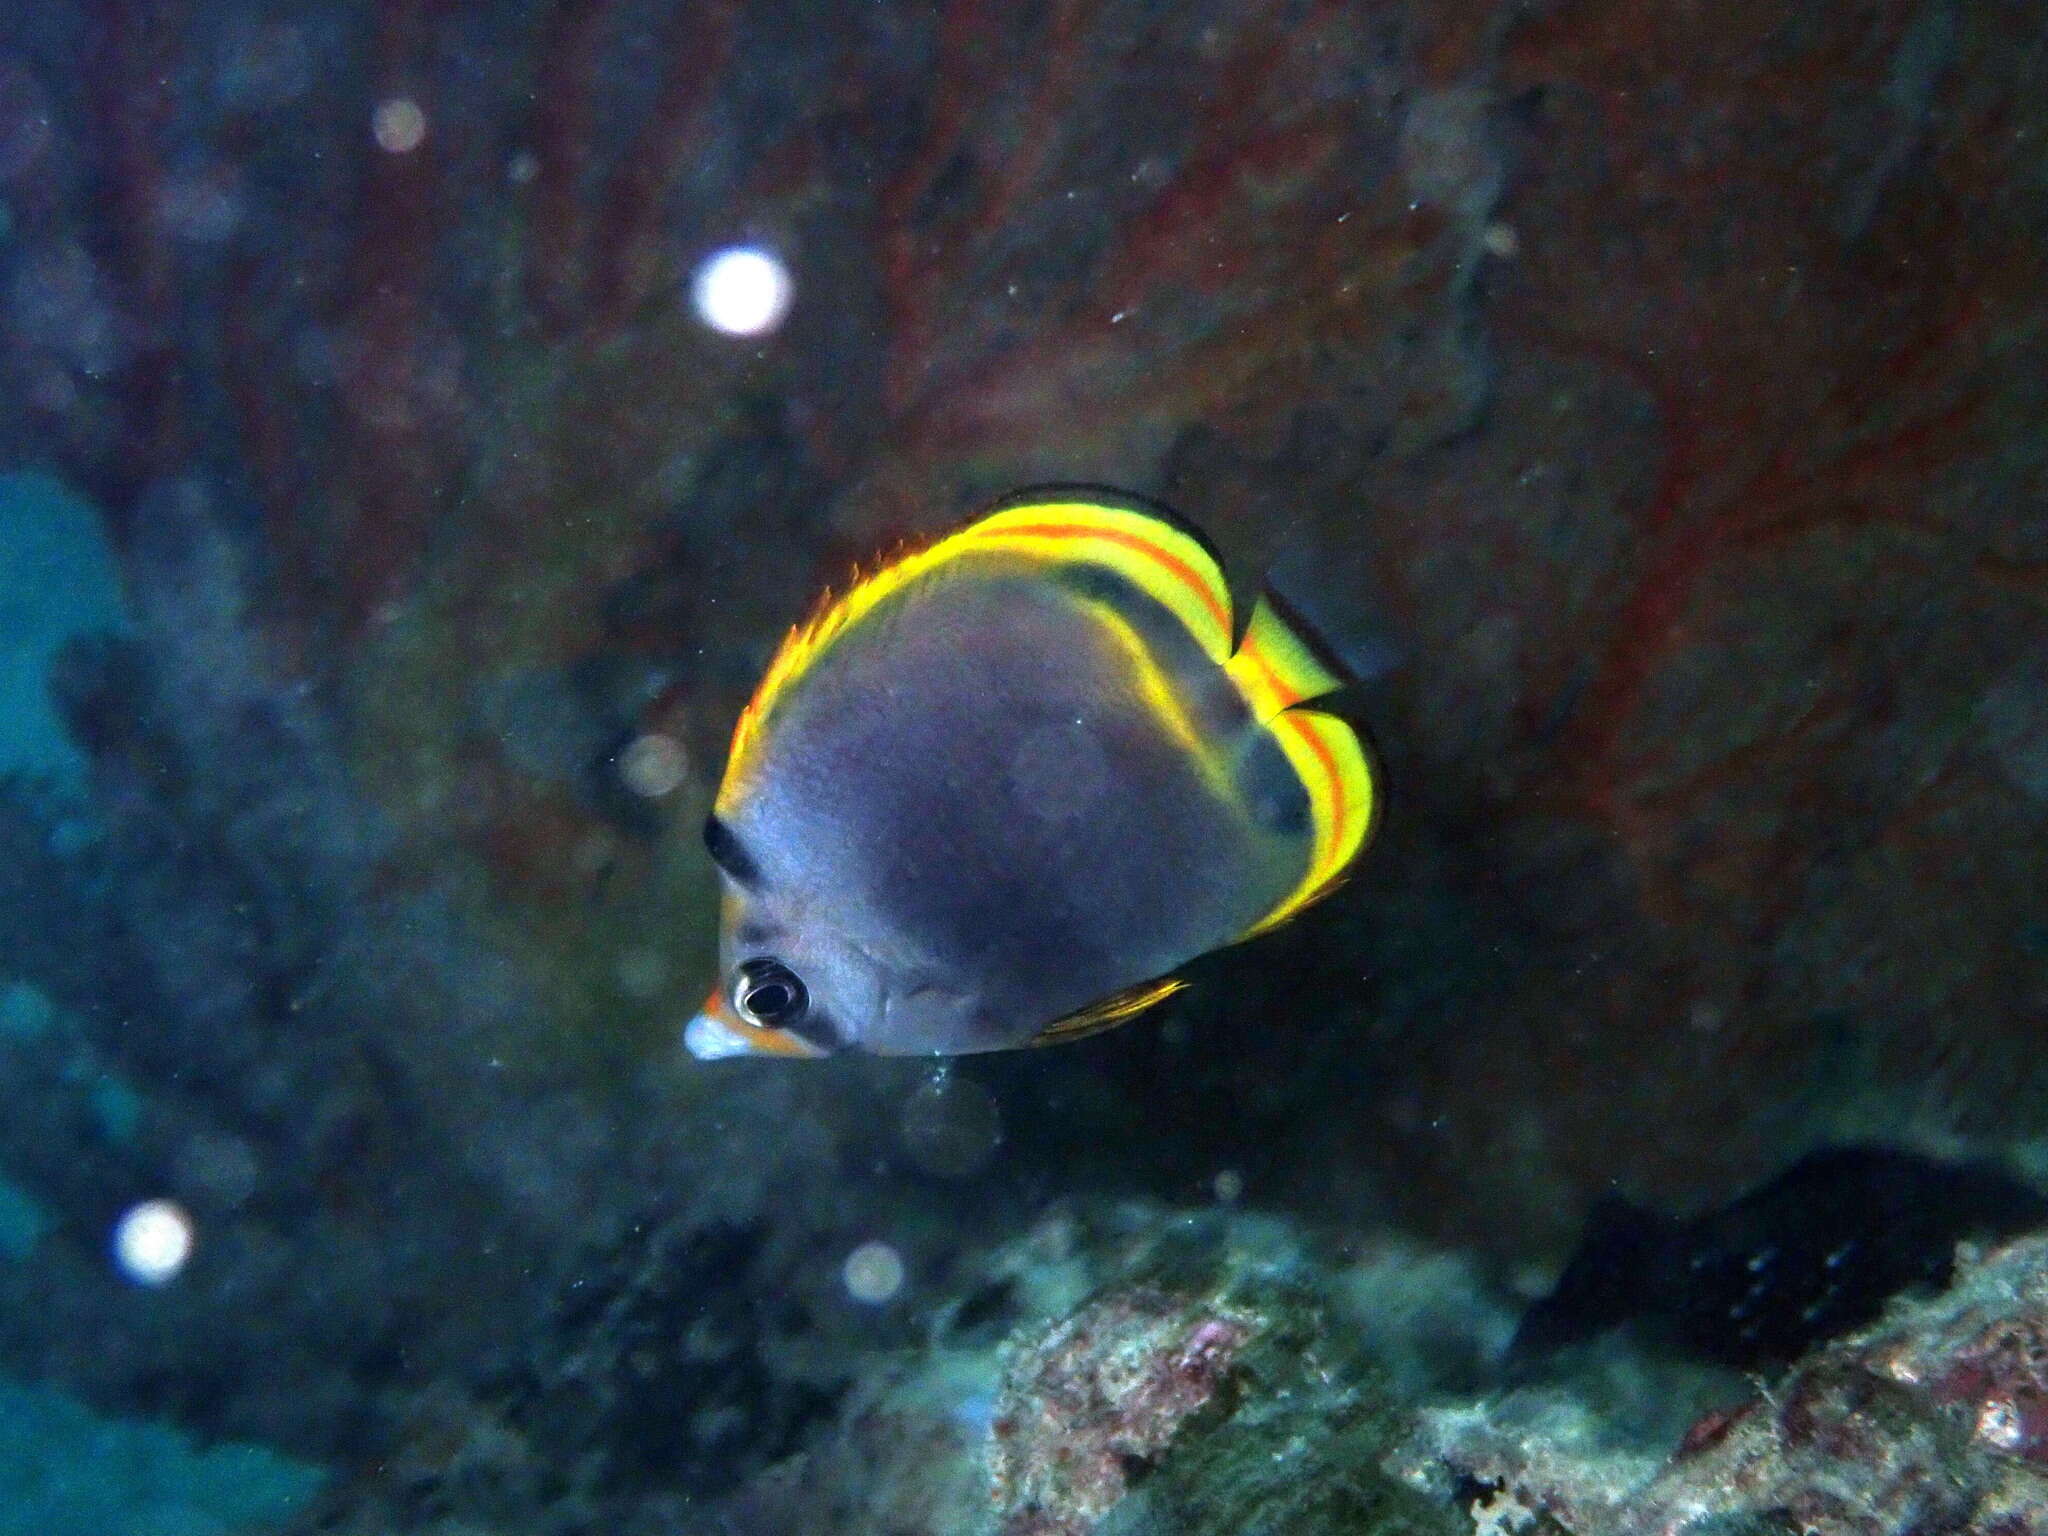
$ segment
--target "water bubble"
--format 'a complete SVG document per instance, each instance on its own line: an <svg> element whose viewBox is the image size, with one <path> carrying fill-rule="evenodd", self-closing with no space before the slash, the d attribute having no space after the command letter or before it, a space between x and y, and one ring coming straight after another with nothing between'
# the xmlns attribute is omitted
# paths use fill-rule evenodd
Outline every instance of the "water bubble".
<svg viewBox="0 0 2048 1536"><path fill-rule="evenodd" d="M1002 1140L1001 1118L993 1096L981 1084L955 1071L948 1071L928 1081L907 1099L899 1123L899 1134L908 1155L921 1169L938 1177L956 1179L971 1177L986 1165Z"/></svg>
<svg viewBox="0 0 2048 1536"><path fill-rule="evenodd" d="M379 103L374 111L372 121L373 134L379 147L393 154L405 154L416 150L424 141L427 131L427 117L417 102L405 97L394 97Z"/></svg>
<svg viewBox="0 0 2048 1536"><path fill-rule="evenodd" d="M732 247L713 253L698 268L692 281L692 302L704 324L730 336L754 336L773 331L785 317L793 296L793 283L786 265L771 252L757 247Z"/></svg>
<svg viewBox="0 0 2048 1536"><path fill-rule="evenodd" d="M1111 784L1108 759L1091 723L1082 719L1060 719L1043 724L1026 735L1011 756L1010 779L1020 802L1035 816L1047 821L1067 821L1093 809Z"/></svg>
<svg viewBox="0 0 2048 1536"><path fill-rule="evenodd" d="M217 244L226 240L241 222L244 205L234 175L224 167L216 165L168 175L156 192L156 216L166 231L174 237L201 244Z"/></svg>
<svg viewBox="0 0 2048 1536"><path fill-rule="evenodd" d="M897 1250L886 1242L870 1241L857 1246L847 1257L842 1268L842 1277L848 1293L854 1300L870 1305L882 1305L894 1298L905 1281L905 1266Z"/></svg>
<svg viewBox="0 0 2048 1536"><path fill-rule="evenodd" d="M2035 801L2048 801L2048 648L2037 648L1983 694L1977 709L1977 723L2003 776L2017 789Z"/></svg>
<svg viewBox="0 0 2048 1536"><path fill-rule="evenodd" d="M619 990L631 997L642 1000L649 1000L659 995L670 979L670 969L666 958L660 950L650 947L635 947L622 952L615 958L614 975Z"/></svg>
<svg viewBox="0 0 2048 1536"><path fill-rule="evenodd" d="M1416 202L1436 205L1462 220L1477 220L1491 210L1499 197L1506 171L1490 95L1474 86L1419 92L1412 102L1397 141L1396 162L1409 191Z"/></svg>
<svg viewBox="0 0 2048 1536"><path fill-rule="evenodd" d="M83 246L72 240L44 242L25 253L17 265L7 297L7 313L23 338L49 349L72 367L93 377L111 373L118 364L123 352L120 320L104 298L105 283L97 266Z"/></svg>
<svg viewBox="0 0 2048 1536"><path fill-rule="evenodd" d="M54 136L49 98L36 78L17 61L0 58L0 183L15 181L34 169L50 148Z"/></svg>
<svg viewBox="0 0 2048 1536"><path fill-rule="evenodd" d="M634 739L619 756L619 774L629 789L647 798L660 798L671 793L681 785L688 773L689 761L683 746L672 737L658 732L650 732Z"/></svg>
<svg viewBox="0 0 2048 1536"><path fill-rule="evenodd" d="M570 868L578 877L595 878L607 873L615 863L618 853L618 843L611 833L603 829L596 829L575 841L569 849L568 862Z"/></svg>
<svg viewBox="0 0 2048 1536"><path fill-rule="evenodd" d="M167 1199L151 1199L134 1206L122 1216L116 1226L113 1241L114 1256L121 1270L137 1284L160 1287L178 1276L189 1258L194 1244L194 1226L185 1208Z"/></svg>
<svg viewBox="0 0 2048 1536"><path fill-rule="evenodd" d="M311 86L314 54L302 28L288 23L239 20L228 23L221 45L215 83L224 101L238 110L257 111L278 107L302 95Z"/></svg>
<svg viewBox="0 0 2048 1536"><path fill-rule="evenodd" d="M246 1140L231 1136L195 1136L179 1149L174 1166L177 1186L190 1193L203 1209L209 1204L231 1210L244 1204L256 1192L262 1170L256 1152Z"/></svg>

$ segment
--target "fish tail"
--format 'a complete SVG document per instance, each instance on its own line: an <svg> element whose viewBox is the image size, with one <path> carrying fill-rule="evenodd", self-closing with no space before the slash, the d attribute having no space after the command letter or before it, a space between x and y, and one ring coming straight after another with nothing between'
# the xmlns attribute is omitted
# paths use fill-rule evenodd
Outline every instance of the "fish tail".
<svg viewBox="0 0 2048 1536"><path fill-rule="evenodd" d="M1308 866L1294 890L1250 928L1253 934L1276 926L1334 889L1341 881L1377 823L1378 801L1374 767L1355 726L1331 713L1299 706L1345 688L1352 680L1270 591L1259 599L1237 647L1224 668L1262 728L1282 750L1308 798L1311 824Z"/></svg>

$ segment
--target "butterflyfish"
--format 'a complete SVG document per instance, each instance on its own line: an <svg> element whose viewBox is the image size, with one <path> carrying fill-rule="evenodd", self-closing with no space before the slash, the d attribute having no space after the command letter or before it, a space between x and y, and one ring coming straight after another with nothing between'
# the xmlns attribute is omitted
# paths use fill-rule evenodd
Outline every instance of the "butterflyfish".
<svg viewBox="0 0 2048 1536"><path fill-rule="evenodd" d="M1274 928L1338 885L1373 831L1380 797L1373 764L1355 727L1307 704L1339 690L1346 680L1268 594L1239 630L1222 568L1210 545L1162 507L1095 488L1045 487L1008 497L973 523L862 576L787 637L739 718L704 838L722 883L721 980L684 1033L695 1056L956 1055L1073 1039L1125 1022L1181 988L1175 972L1197 956Z"/></svg>

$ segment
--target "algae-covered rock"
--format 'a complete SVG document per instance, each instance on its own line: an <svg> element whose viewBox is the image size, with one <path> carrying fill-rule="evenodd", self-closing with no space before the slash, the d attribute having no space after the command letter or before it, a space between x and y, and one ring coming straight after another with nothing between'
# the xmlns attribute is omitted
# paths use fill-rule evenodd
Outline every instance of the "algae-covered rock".
<svg viewBox="0 0 2048 1536"><path fill-rule="evenodd" d="M1003 1513L1004 1536L1079 1536L1124 1498L1193 1427L1189 1420L1225 1416L1242 1383L1248 1346L1270 1343L1275 1318L1214 1297L1188 1296L1141 1284L1110 1291L1052 1327L1025 1334L1007 1364L991 1430L992 1496Z"/></svg>
<svg viewBox="0 0 2048 1536"><path fill-rule="evenodd" d="M831 1431L727 1503L719 1530L737 1536L838 1536L877 1530L913 1536L1316 1536L1329 1532L1464 1532L1470 1525L1446 1499L1408 1487L1380 1467L1412 1422L1411 1400L1381 1363L1344 1286L1350 1269L1278 1220L1224 1212L1188 1214L1136 1205L1057 1214L976 1264L954 1299L936 1312L927 1348L907 1352L852 1397Z"/></svg>
<svg viewBox="0 0 2048 1536"><path fill-rule="evenodd" d="M1332 1371L1321 1362L1313 1313L1255 1335L1236 1357L1228 1409L1186 1426L1157 1462L1132 1479L1131 1492L1098 1523L1071 1528L1104 1536L1205 1536L1315 1536L1319 1533L1448 1533L1470 1529L1449 1503L1405 1487L1381 1469L1389 1446L1408 1422L1408 1407L1376 1372L1355 1362Z"/></svg>
<svg viewBox="0 0 2048 1536"><path fill-rule="evenodd" d="M1521 1393L1426 1412L1418 1438L1397 1459L1420 1488L1493 1488L1583 1536L1799 1531L1816 1536L1901 1536L1930 1531L2039 1536L2048 1529L2048 1237L2037 1236L1965 1260L1952 1287L1938 1295L1900 1301L1873 1327L1810 1353L1779 1380L1701 1418L1664 1459L1652 1461L1602 1442L1598 1420L1563 1392Z"/></svg>

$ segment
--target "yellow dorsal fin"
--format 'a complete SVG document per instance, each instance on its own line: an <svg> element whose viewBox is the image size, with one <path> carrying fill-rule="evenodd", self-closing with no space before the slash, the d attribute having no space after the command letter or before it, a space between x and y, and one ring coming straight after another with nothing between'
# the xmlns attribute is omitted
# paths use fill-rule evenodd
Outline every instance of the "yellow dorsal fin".
<svg viewBox="0 0 2048 1536"><path fill-rule="evenodd" d="M1267 727L1292 764L1310 799L1312 844L1308 867L1295 889L1249 930L1246 937L1276 926L1336 888L1376 824L1378 812L1376 783L1372 765L1357 731L1348 722L1321 711L1300 708L1284 711L1269 721Z"/></svg>
<svg viewBox="0 0 2048 1536"><path fill-rule="evenodd" d="M1031 1038L1030 1044L1038 1046L1070 1042L1115 1028L1186 987L1186 982L1173 978L1164 978L1138 984L1115 993L1099 1002L1056 1021Z"/></svg>
<svg viewBox="0 0 2048 1536"><path fill-rule="evenodd" d="M1343 686L1344 679L1327 667L1266 596L1255 603L1249 624L1234 653L1224 666L1258 721L1265 722L1301 701L1316 699Z"/></svg>
<svg viewBox="0 0 2048 1536"><path fill-rule="evenodd" d="M1141 507L1087 499L1085 493L1056 490L1038 494L1026 493L955 536L975 547L1008 549L1050 560L1084 562L1108 568L1173 611L1208 656L1221 663L1230 651L1232 612L1228 587L1215 557L1197 536L1158 513Z"/></svg>

